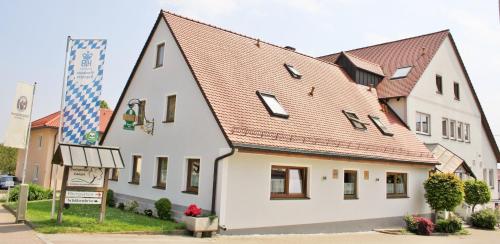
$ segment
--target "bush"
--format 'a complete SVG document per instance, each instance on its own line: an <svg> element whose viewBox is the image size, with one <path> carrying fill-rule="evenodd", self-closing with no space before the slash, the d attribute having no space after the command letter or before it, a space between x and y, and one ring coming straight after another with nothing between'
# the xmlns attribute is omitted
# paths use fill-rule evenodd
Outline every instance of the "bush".
<svg viewBox="0 0 500 244"><path fill-rule="evenodd" d="M404 218L405 224L406 222L406 227L407 231L411 232L412 233L416 233L417 231L417 223L415 219L415 216L410 215L406 215Z"/></svg>
<svg viewBox="0 0 500 244"><path fill-rule="evenodd" d="M455 233L461 230L462 230L462 224L463 222L461 218L453 214L447 219L442 219L438 220L436 224L435 229L436 232L447 233Z"/></svg>
<svg viewBox="0 0 500 244"><path fill-rule="evenodd" d="M123 210L125 210L125 204L122 202L121 201L118 205L118 209Z"/></svg>
<svg viewBox="0 0 500 244"><path fill-rule="evenodd" d="M471 222L474 227L485 229L489 229L494 230L497 223L497 217L495 211L492 209L489 208L476 212L471 215Z"/></svg>
<svg viewBox="0 0 500 244"><path fill-rule="evenodd" d="M158 217L161 219L167 220L171 218L170 214L171 208L171 202L166 198L161 198L155 202L155 206L157 213Z"/></svg>
<svg viewBox="0 0 500 244"><path fill-rule="evenodd" d="M415 217L415 220L417 224L417 228L416 233L418 235L431 235L434 229L434 225L431 220L426 218L420 217Z"/></svg>
<svg viewBox="0 0 500 244"><path fill-rule="evenodd" d="M107 200L107 205L110 207L115 207L116 205L115 199L114 198L114 194L113 190L109 189L108 188L106 200Z"/></svg>
<svg viewBox="0 0 500 244"><path fill-rule="evenodd" d="M464 197L464 188L463 183L458 177L453 174L449 173L433 173L424 183L424 187L426 192L425 197L427 202L433 210L438 211L446 210L449 211L453 211L462 201Z"/></svg>
<svg viewBox="0 0 500 244"><path fill-rule="evenodd" d="M150 209L145 209L144 212L145 215L149 217L152 217L153 215L153 211Z"/></svg>
<svg viewBox="0 0 500 244"><path fill-rule="evenodd" d="M184 213L187 216L197 217L197 216L201 215L202 211L196 204L192 204L188 206Z"/></svg>
<svg viewBox="0 0 500 244"><path fill-rule="evenodd" d="M470 205L472 205L472 210L473 214L476 206L476 205L480 204L484 204L488 203L491 199L491 194L490 189L487 184L483 181L480 181L471 179L464 182L465 202Z"/></svg>
<svg viewBox="0 0 500 244"><path fill-rule="evenodd" d="M43 200L52 198L52 190L48 189L46 189L38 185L34 184L29 184L28 201ZM20 187L19 185L11 189L10 192L9 197L9 201L17 201L19 197L19 193Z"/></svg>
<svg viewBox="0 0 500 244"><path fill-rule="evenodd" d="M137 209L139 206L138 202L134 200L132 201L130 201L125 204L125 210L131 212L137 213L138 212Z"/></svg>

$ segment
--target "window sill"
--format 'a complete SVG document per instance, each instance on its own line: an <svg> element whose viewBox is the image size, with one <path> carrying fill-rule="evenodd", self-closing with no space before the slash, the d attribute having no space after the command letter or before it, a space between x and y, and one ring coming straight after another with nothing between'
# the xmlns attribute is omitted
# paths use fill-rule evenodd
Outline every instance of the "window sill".
<svg viewBox="0 0 500 244"><path fill-rule="evenodd" d="M182 191L182 193L194 195L198 195L198 192L190 191Z"/></svg>
<svg viewBox="0 0 500 244"><path fill-rule="evenodd" d="M156 66L152 69L155 70L163 67L163 65L158 65L160 66Z"/></svg>
<svg viewBox="0 0 500 244"><path fill-rule="evenodd" d="M132 182L128 182L129 184L138 185L139 185L139 182L134 182L130 181Z"/></svg>
<svg viewBox="0 0 500 244"><path fill-rule="evenodd" d="M431 134L429 133L427 133L416 131L416 134L425 136L429 136L430 138Z"/></svg>
<svg viewBox="0 0 500 244"><path fill-rule="evenodd" d="M405 196L387 196L387 199L404 199L409 198L411 197Z"/></svg>
<svg viewBox="0 0 500 244"><path fill-rule="evenodd" d="M117 182L119 180L117 179L109 179L109 181L113 181Z"/></svg>
<svg viewBox="0 0 500 244"><path fill-rule="evenodd" d="M345 197L344 195L344 200L357 200L360 198L356 197Z"/></svg>
<svg viewBox="0 0 500 244"><path fill-rule="evenodd" d="M174 121L162 121L162 123L174 123Z"/></svg>
<svg viewBox="0 0 500 244"><path fill-rule="evenodd" d="M436 91L436 94L441 95L443 95L443 93L438 91Z"/></svg>
<svg viewBox="0 0 500 244"><path fill-rule="evenodd" d="M442 136L443 139L451 139L447 136Z"/></svg>
<svg viewBox="0 0 500 244"><path fill-rule="evenodd" d="M166 188L166 186L152 186L152 188L156 189L165 190Z"/></svg>
<svg viewBox="0 0 500 244"><path fill-rule="evenodd" d="M455 101L460 101L460 99L458 98L454 98Z"/></svg>
<svg viewBox="0 0 500 244"><path fill-rule="evenodd" d="M308 197L271 197L270 200L310 200L310 198Z"/></svg>

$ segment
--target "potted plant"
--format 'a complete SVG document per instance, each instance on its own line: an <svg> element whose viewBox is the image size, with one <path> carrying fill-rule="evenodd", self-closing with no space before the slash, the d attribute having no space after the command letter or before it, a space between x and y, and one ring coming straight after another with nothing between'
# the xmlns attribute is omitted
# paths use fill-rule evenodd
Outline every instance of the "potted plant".
<svg viewBox="0 0 500 244"><path fill-rule="evenodd" d="M202 210L195 204L190 204L184 212L185 218L184 216L184 221L188 230L193 232L193 236L197 237L201 237L203 232L210 232L213 237L218 229L218 217L214 215L210 216L202 216Z"/></svg>

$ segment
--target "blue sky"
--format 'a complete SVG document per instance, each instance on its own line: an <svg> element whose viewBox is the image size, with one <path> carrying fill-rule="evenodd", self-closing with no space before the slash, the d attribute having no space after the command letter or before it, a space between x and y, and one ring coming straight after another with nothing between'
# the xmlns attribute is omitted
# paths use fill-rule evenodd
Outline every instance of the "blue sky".
<svg viewBox="0 0 500 244"><path fill-rule="evenodd" d="M21 81L38 83L33 116L36 119L59 109L66 39L69 34L74 38L104 38L108 40L104 77L103 97L113 108L160 10L167 10L276 44L294 46L300 52L316 56L445 29L451 30L495 135L500 135L500 110L496 107L500 102L498 94L500 87L500 25L497 0L472 1L468 0L441 1L342 0L175 0L126 0L46 1L0 0L0 52L1 82L0 98L0 143L3 139L16 82Z"/></svg>

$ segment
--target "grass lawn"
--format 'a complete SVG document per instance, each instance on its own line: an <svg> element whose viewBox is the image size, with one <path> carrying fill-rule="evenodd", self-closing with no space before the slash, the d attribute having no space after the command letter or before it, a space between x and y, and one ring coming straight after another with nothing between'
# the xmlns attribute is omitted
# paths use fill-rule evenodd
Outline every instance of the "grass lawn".
<svg viewBox="0 0 500 244"><path fill-rule="evenodd" d="M137 214L120 210L116 208L112 208L108 207L106 211L106 218L102 224L98 224L99 205L71 205L70 208L63 211L63 223L59 226L55 220L50 220L51 204L51 200L45 200L41 201L33 201L28 203L27 219L34 225L36 231L43 233L61 233L90 232L94 233L101 232L113 232L117 233L130 232L159 233L168 233L177 229L181 229L185 226L179 223L148 217L144 215ZM16 209L18 203L10 203L8 204L12 209Z"/></svg>

